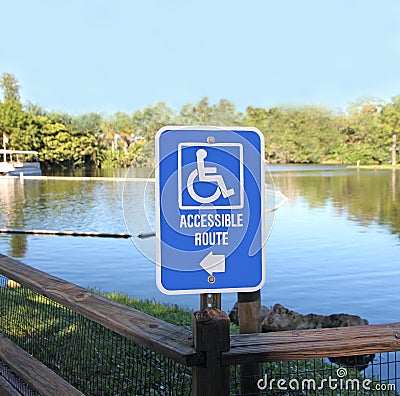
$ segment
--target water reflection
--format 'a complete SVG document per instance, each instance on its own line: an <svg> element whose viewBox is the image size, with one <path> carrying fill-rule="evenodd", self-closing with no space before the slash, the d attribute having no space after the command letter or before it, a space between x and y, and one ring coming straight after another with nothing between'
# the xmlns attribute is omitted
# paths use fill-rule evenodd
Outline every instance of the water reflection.
<svg viewBox="0 0 400 396"><path fill-rule="evenodd" d="M266 263L267 281L262 291L263 305L271 306L278 302L298 312L328 314L343 312L360 315L374 323L385 323L399 320L400 298L396 292L400 270L393 258L397 257L400 244L399 172L352 171L345 168L303 167L271 167L274 183L291 200L275 213L276 220L268 242ZM122 178L117 180L25 180L24 184L12 179L0 179L0 228L43 229L126 233L125 220L131 234L154 231L154 184L124 182ZM114 240L94 238L44 237L0 235L0 252L22 258L27 263L85 287L96 287L109 291L117 290L142 298L153 298L198 309L198 296L164 296L155 288L155 263L145 259L130 240ZM137 242L145 244L142 248L150 258L154 256L155 239L149 238ZM223 300L223 309L230 310L237 295L227 293ZM133 176L140 176L141 171L135 169Z"/></svg>
<svg viewBox="0 0 400 396"><path fill-rule="evenodd" d="M8 255L15 258L21 258L25 257L28 247L27 236L25 235L21 235L15 234L11 236L10 241L10 250L8 251Z"/></svg>
<svg viewBox="0 0 400 396"><path fill-rule="evenodd" d="M1 178L0 183L0 227L23 228L27 226L31 228L90 231L109 231L109 224L113 223L112 230L124 231L120 225L121 215L115 213L115 208L120 209L123 181L96 182L83 180L71 181L51 180L41 181L27 180L23 184L17 179ZM364 171L348 170L342 167L298 167L271 166L272 174L275 184L293 201L301 197L307 202L310 208L320 208L332 204L338 216L343 216L362 225L367 226L373 223L386 226L393 233L400 236L400 189L398 188L400 172L392 171ZM126 194L130 204L139 196L142 203L145 191L145 213L149 218L147 223L154 224L154 210L150 207L154 201L154 193L152 185L143 185L131 182ZM97 170L96 173L101 176L108 174L115 177L137 177L150 175L149 169L119 170ZM117 215L110 221L109 213ZM134 229L142 226L136 221Z"/></svg>
<svg viewBox="0 0 400 396"><path fill-rule="evenodd" d="M400 171L371 171L347 169L343 166L293 165L271 165L269 168L275 183L290 199L295 200L302 196L311 208L320 208L332 203L338 215L343 215L352 221L356 221L363 225L374 223L388 226L391 232L400 235L400 192L398 187ZM48 188L37 193L47 202L53 202L53 210L65 213L65 209L60 202L73 200L76 212L82 210L81 204L90 204L90 197L95 183L84 182L76 183L58 181L45 183ZM152 176L152 168L133 168L128 170L124 169L103 169L68 171L68 176L97 176L122 178L129 177L147 177ZM140 190L143 187L138 185L136 189ZM267 178L270 183L270 177L268 173ZM147 200L151 194L147 194ZM98 193L96 185L96 195ZM9 200L13 200L11 195ZM54 200L58 200L58 204Z"/></svg>
<svg viewBox="0 0 400 396"><path fill-rule="evenodd" d="M25 226L25 219L23 207L23 204L25 200L25 191L24 184L21 180L17 179L0 178L0 228L16 228ZM9 255L16 258L20 258L24 257L27 251L27 237L24 235L11 235L9 249L7 253Z"/></svg>
<svg viewBox="0 0 400 396"><path fill-rule="evenodd" d="M313 172L277 172L273 174L275 182L290 199L295 200L300 196L307 202L310 208L320 208L332 204L337 215L344 216L365 226L376 224L384 225L394 234L400 236L400 191L397 187L400 172L393 171L345 171Z"/></svg>
<svg viewBox="0 0 400 396"><path fill-rule="evenodd" d="M122 214L120 213L121 201L122 182L107 181L103 182L99 181L69 180L26 180L21 186L18 181L10 180L1 180L3 186L0 201L1 227L25 229L25 227L32 229L47 229L79 231L120 232L124 231Z"/></svg>

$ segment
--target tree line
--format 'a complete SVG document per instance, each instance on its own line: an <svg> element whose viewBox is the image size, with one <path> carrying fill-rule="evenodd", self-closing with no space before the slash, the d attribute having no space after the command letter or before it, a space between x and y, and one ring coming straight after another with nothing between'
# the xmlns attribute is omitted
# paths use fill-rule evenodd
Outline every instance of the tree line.
<svg viewBox="0 0 400 396"><path fill-rule="evenodd" d="M5 132L8 140L7 148L19 150L34 150L39 152L39 160L46 166L78 167L83 166L108 167L147 166L153 164L154 150L151 144L158 129L166 125L177 125L254 126L261 130L265 137L266 158L272 163L329 163L352 164L390 163L391 157L392 136L400 131L400 96L396 96L389 103L376 99L361 100L351 105L346 112L315 106L265 108L249 106L245 112L239 112L229 100L222 99L216 104L210 104L208 98L204 97L196 104L186 104L178 111L174 111L164 101L131 113L119 112L109 115L93 112L76 115L55 111L48 111L35 104L21 102L18 81L12 73L2 73L0 81L0 86L3 96L0 102L0 132Z"/></svg>

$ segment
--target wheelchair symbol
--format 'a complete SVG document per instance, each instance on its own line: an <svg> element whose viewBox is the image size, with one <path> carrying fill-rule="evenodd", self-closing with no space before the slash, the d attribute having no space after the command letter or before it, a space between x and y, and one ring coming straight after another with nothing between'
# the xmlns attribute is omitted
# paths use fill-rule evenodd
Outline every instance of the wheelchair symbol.
<svg viewBox="0 0 400 396"><path fill-rule="evenodd" d="M227 189L224 179L222 175L217 174L217 167L206 167L204 164L204 160L207 156L207 151L204 149L200 149L196 151L197 165L197 169L194 169L190 174L187 181L187 188L190 196L196 201L204 204L211 203L215 201L219 198L222 193L223 198L227 198L235 194L234 188ZM205 197L200 196L195 192L194 187L195 179L198 177L199 182L206 182L217 183L217 189L211 196Z"/></svg>
<svg viewBox="0 0 400 396"><path fill-rule="evenodd" d="M243 145L240 143L229 142L225 143L215 143L211 145L198 142L185 142L178 145L178 198L179 208L187 210L194 209L200 209L204 205L213 205L213 209L241 209L244 205L244 184Z"/></svg>

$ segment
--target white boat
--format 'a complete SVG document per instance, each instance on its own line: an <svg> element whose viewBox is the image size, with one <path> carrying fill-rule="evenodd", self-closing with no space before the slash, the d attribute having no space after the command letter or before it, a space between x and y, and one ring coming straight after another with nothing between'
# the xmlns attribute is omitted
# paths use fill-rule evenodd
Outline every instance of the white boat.
<svg viewBox="0 0 400 396"><path fill-rule="evenodd" d="M0 175L11 176L19 176L22 174L28 176L41 176L42 174L40 164L37 159L38 153L37 151L10 150L4 149L0 149L0 154L3 158L3 160L0 164Z"/></svg>

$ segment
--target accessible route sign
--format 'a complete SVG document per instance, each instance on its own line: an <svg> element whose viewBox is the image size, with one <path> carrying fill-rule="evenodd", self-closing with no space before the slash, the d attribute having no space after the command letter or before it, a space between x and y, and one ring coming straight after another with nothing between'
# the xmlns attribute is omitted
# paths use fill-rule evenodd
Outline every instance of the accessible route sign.
<svg viewBox="0 0 400 396"><path fill-rule="evenodd" d="M156 232L157 246L156 259L157 267L156 274L157 286L164 294L212 293L246 291L254 291L260 289L265 281L264 245L264 141L262 133L255 128L229 127L200 127L165 127L159 130L156 137Z"/></svg>

